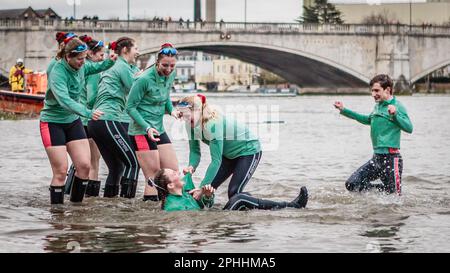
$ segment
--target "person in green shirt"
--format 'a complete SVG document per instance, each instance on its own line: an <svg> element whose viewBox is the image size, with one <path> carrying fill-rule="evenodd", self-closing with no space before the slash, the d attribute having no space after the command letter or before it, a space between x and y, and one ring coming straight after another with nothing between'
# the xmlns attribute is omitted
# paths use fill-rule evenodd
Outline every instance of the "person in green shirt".
<svg viewBox="0 0 450 273"><path fill-rule="evenodd" d="M89 142L91 158L90 165L89 181L86 190L86 196L98 196L99 194L101 182L98 179L100 155L100 152L95 142L90 135L87 127L89 119L85 117L81 117L82 122ZM88 109L93 109L94 104L97 96L99 83L101 75L101 73L88 75L85 80L85 83L80 94L80 103L87 106ZM88 49L86 63L91 64L101 62L104 60L105 54L105 46L103 41L94 39L88 35L84 35L79 38L88 45Z"/></svg>
<svg viewBox="0 0 450 273"><path fill-rule="evenodd" d="M200 184L200 188L210 184L216 189L231 176L230 182L228 186L228 196L231 201L234 196L243 192L245 187L253 175L258 165L262 155L261 147L259 139L251 132L247 126L230 117L225 116L221 114L216 110L209 106L204 95L199 94L194 96L189 96L181 99L177 105L186 123L186 128L189 139L189 166L183 169L183 173L194 173L200 162L201 155L200 146L200 141L208 145L211 157L211 161ZM192 193L196 200L200 191Z"/></svg>
<svg viewBox="0 0 450 273"><path fill-rule="evenodd" d="M170 93L175 77L174 67L175 69L177 51L171 43L164 43L157 54L156 63L148 68L140 75L136 79L131 89L126 108L132 120L128 131L146 180L151 182L156 172L161 168L166 168L178 170L178 161L172 144L163 124L163 118L166 112L175 118L179 118L179 112L173 108L170 97ZM145 184L144 200L148 200L157 201L156 188L155 190L152 183Z"/></svg>
<svg viewBox="0 0 450 273"><path fill-rule="evenodd" d="M65 44L64 41L71 41L69 40L73 38L78 36L74 33L68 32L70 33L62 32L57 32L56 35L56 40L58 44L58 52L63 48ZM57 56L53 56L55 57L51 58L50 62L47 67L46 73L48 80L50 75L50 74L54 66L58 60L58 58Z"/></svg>
<svg viewBox="0 0 450 273"><path fill-rule="evenodd" d="M351 175L345 184L346 188L350 191L361 191L376 188L389 194L394 193L401 195L401 179L403 167L403 160L400 154L400 143L401 131L412 134L413 126L409 118L405 107L393 94L393 80L387 75L381 74L374 77L370 82L372 96L376 103L373 110L369 115L365 115L354 112L344 106L342 102L336 101L334 105L342 115L355 120L365 125L370 125L371 129L371 137L374 154L372 158ZM372 184L371 182L378 179L382 180L382 184Z"/></svg>
<svg viewBox="0 0 450 273"><path fill-rule="evenodd" d="M130 198L135 198L139 169L138 161L127 132L127 124L122 123L127 99L135 74L140 71L135 65L139 52L138 48L134 39L127 37L122 37L111 44L110 49L119 55L117 62L113 67L101 75L98 89L98 93L93 107L105 113L99 120L90 120L88 123L88 130L97 145L104 160L108 168L108 175L105 184L104 197L115 197L120 194L121 197Z"/></svg>
<svg viewBox="0 0 450 273"><path fill-rule="evenodd" d="M84 116L95 120L101 117L102 111L88 109L79 102L80 92L87 75L98 73L107 69L114 64L114 60L109 60L96 65L85 65L88 46L76 37L66 38L57 56L57 60L49 75L49 86L44 101L44 106L40 114L40 129L42 140L52 168L53 176L50 188L50 200L52 204L61 204L64 200L64 184L68 167L67 162L67 152L75 165L76 171L71 191L70 200L74 202L82 202L89 176L90 162L89 144L81 122L80 116Z"/></svg>
<svg viewBox="0 0 450 273"><path fill-rule="evenodd" d="M156 173L154 180L155 186L158 192L158 196L162 201L161 208L166 211L194 211L212 207L214 203L214 196L215 188L210 184L202 186L200 189L196 189L192 180L192 174L188 173L181 179L178 172L170 169L162 169ZM293 208L305 208L308 201L308 193L306 187L301 187L300 193L293 201L287 202L282 202L256 198L247 193L238 193L231 198L223 208L225 210L246 210L253 209L272 210L290 207ZM197 193L197 198L192 197Z"/></svg>

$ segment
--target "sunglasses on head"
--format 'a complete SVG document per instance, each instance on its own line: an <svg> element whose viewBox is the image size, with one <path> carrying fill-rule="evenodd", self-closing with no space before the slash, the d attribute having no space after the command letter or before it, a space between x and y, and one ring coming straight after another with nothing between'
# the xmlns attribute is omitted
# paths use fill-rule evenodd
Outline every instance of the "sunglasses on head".
<svg viewBox="0 0 450 273"><path fill-rule="evenodd" d="M167 47L166 48L162 48L158 53L159 54L167 55L168 56L172 56L177 55L178 52L177 51L175 48Z"/></svg>
<svg viewBox="0 0 450 273"><path fill-rule="evenodd" d="M78 45L75 49L70 52L74 53L80 53L86 51L88 48L86 44L80 44L82 45Z"/></svg>
<svg viewBox="0 0 450 273"><path fill-rule="evenodd" d="M65 36L66 40L67 38L71 38L76 37L76 34L74 33L67 33Z"/></svg>
<svg viewBox="0 0 450 273"><path fill-rule="evenodd" d="M94 49L98 47L104 47L104 42L100 40L101 41L98 41L96 45L93 47L91 48Z"/></svg>
<svg viewBox="0 0 450 273"><path fill-rule="evenodd" d="M189 104L188 102L179 102L176 106L177 108L181 110L184 109L188 109L192 108Z"/></svg>

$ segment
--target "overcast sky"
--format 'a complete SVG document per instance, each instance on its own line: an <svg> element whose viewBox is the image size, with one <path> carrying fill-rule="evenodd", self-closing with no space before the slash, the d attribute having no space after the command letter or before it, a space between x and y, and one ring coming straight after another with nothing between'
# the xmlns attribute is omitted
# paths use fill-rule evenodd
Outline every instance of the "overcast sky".
<svg viewBox="0 0 450 273"><path fill-rule="evenodd" d="M73 2L77 3L76 8L77 19L86 15L90 16L97 15L102 19L109 19L115 17L126 19L127 15L127 0L30 0L0 0L0 5L1 9L21 8L31 6L37 9L41 9L51 7L62 17L69 17L73 15ZM247 0L247 21L262 22L293 22L301 13L302 0ZM178 19L181 17L192 20L194 0L130 0L130 14L131 18L153 18L154 16L165 17L169 16L173 19ZM245 0L216 0L217 9L216 14L217 20L223 19L228 22L232 21L236 21L240 22L244 21L245 11Z"/></svg>
<svg viewBox="0 0 450 273"><path fill-rule="evenodd" d="M216 14L217 20L223 19L226 21L243 22L245 17L245 2L247 2L247 22L292 22L301 15L303 0L217 0L217 10ZM102 19L109 19L114 18L127 19L127 0L16 0L0 0L0 9L5 9L22 8L30 6L37 9L42 9L51 7L63 18L73 16L73 3L76 2L76 10L77 18L81 18L85 15L90 16L98 15ZM194 0L130 0L130 14L131 18L153 18L154 16L165 17L169 16L176 20L181 17L192 20L193 16L193 6ZM333 3L361 3L376 4L390 2L423 2L427 0L329 0ZM202 1L203 10L205 0ZM204 19L204 10L202 16Z"/></svg>

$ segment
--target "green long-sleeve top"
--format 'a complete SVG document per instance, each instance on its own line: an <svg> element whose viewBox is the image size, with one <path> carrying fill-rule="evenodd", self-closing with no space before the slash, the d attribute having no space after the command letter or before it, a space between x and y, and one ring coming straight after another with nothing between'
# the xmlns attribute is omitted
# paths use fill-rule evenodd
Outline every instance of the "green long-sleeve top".
<svg viewBox="0 0 450 273"><path fill-rule="evenodd" d="M132 85L134 80L134 76L139 70L135 65L130 64L122 57L119 56L114 66L107 71L102 73L99 84L99 88L96 100L94 104L94 108L104 112L100 120L120 121L127 121L124 116L124 112L128 94Z"/></svg>
<svg viewBox="0 0 450 273"><path fill-rule="evenodd" d="M57 61L56 57L53 57L48 65L46 72L47 76L47 78L48 78L54 66L57 62Z"/></svg>
<svg viewBox="0 0 450 273"><path fill-rule="evenodd" d="M98 85L101 75L100 73L95 73L97 74L92 74L86 77L85 81L85 85L83 86L82 91L80 94L80 103L86 106L88 109L92 110L97 96L98 90ZM84 126L87 126L89 120L90 119L85 117L81 117L82 122ZM86 63L93 64L94 62L90 60L86 60Z"/></svg>
<svg viewBox="0 0 450 273"><path fill-rule="evenodd" d="M64 123L70 123L82 116L89 118L92 118L92 110L90 110L84 105L79 102L81 91L85 83L85 77L94 74L99 73L110 68L115 62L111 60L107 60L99 63L85 64L78 70L73 69L64 58L55 62L48 76L48 86L44 101L44 106L40 114L40 120L45 122Z"/></svg>
<svg viewBox="0 0 450 273"><path fill-rule="evenodd" d="M221 116L218 116L208 121L203 127L200 125L192 129L188 123L186 126L189 136L189 146L190 150L189 159L189 165L196 169L199 165L201 156L200 145L200 140L204 143L209 146L211 158L211 162L206 171L205 176L200 185L201 187L211 183L216 175L220 167L222 161L222 157L229 159L234 159L241 156L253 155L261 151L261 146L257 137L250 131L248 127L240 123L233 118Z"/></svg>
<svg viewBox="0 0 450 273"><path fill-rule="evenodd" d="M413 130L413 126L408 116L406 109L394 96L391 100L380 102L375 105L371 114L365 115L357 113L345 108L341 112L341 114L347 117L355 120L365 125L371 125L371 137L373 149L375 154L385 154L389 153L389 148L395 148L400 149L401 130L411 134ZM393 104L396 108L396 112L394 115L390 115L388 111L388 106Z"/></svg>
<svg viewBox="0 0 450 273"><path fill-rule="evenodd" d="M131 120L128 133L131 135L141 135L146 134L146 128L154 128L162 135L165 131L163 121L163 117L166 111L170 114L174 110L170 98L170 91L175 78L175 72L173 72L167 77L159 75L154 65L140 75L133 84L131 89L126 108L132 120Z"/></svg>
<svg viewBox="0 0 450 273"><path fill-rule="evenodd" d="M193 183L191 174L188 173L182 178L185 183L182 191L182 195L168 194L164 206L164 211L171 211L194 210L200 210L206 207L211 207L214 203L214 195L209 198L204 195L202 197L199 201L195 200L192 195L187 192L195 188Z"/></svg>

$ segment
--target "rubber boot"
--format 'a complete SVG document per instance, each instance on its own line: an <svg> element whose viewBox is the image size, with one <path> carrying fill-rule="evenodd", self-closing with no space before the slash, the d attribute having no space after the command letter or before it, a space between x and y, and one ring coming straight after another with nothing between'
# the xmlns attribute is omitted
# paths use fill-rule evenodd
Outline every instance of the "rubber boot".
<svg viewBox="0 0 450 273"><path fill-rule="evenodd" d="M104 197L111 198L118 196L119 192L119 185L115 185L105 184L104 193Z"/></svg>
<svg viewBox="0 0 450 273"><path fill-rule="evenodd" d="M88 179L82 179L75 176L71 190L70 197L70 201L73 202L82 202L83 199L85 194L86 188L88 183Z"/></svg>
<svg viewBox="0 0 450 273"><path fill-rule="evenodd" d="M121 184L120 182L121 186L120 197L129 198L134 198L136 194L137 185L137 181L132 179L127 179L129 178L122 177Z"/></svg>
<svg viewBox="0 0 450 273"><path fill-rule="evenodd" d="M51 204L63 204L64 202L64 187L66 186L50 186L49 188L50 194L50 198Z"/></svg>
<svg viewBox="0 0 450 273"><path fill-rule="evenodd" d="M93 180L89 180L88 183L85 194L87 198L88 197L95 197L99 196L101 182L99 181Z"/></svg>
<svg viewBox="0 0 450 273"><path fill-rule="evenodd" d="M308 193L307 188L303 186L304 187L301 187L299 195L291 202L289 206L292 207L301 208L305 208L308 201Z"/></svg>
<svg viewBox="0 0 450 273"><path fill-rule="evenodd" d="M73 164L72 164L69 169L67 175L65 186L65 194L70 195L71 190L73 182L75 175L76 170Z"/></svg>

